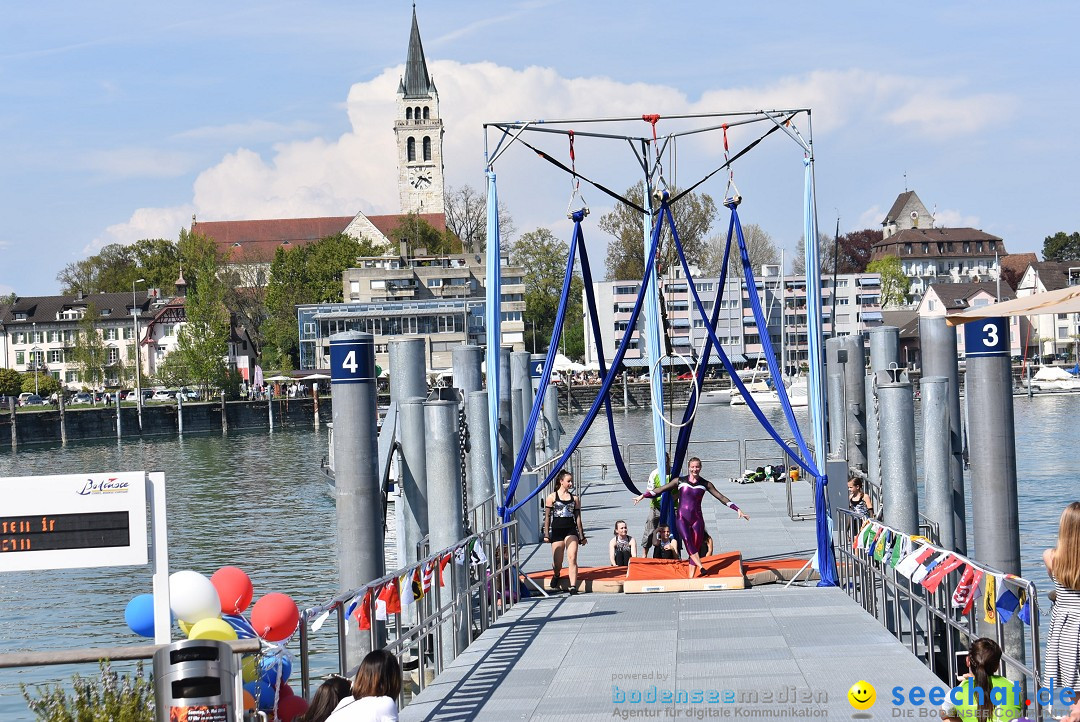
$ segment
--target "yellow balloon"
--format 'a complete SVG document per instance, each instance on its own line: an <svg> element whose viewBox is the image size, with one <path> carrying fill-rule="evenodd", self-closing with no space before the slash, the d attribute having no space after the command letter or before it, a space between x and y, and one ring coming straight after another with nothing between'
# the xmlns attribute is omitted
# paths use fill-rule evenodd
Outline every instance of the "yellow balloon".
<svg viewBox="0 0 1080 722"><path fill-rule="evenodd" d="M188 634L189 639L212 640L224 641L237 639L237 633L228 623L219 618L206 618L192 625Z"/></svg>
<svg viewBox="0 0 1080 722"><path fill-rule="evenodd" d="M186 622L182 620L177 620L179 626L184 635L189 635L191 628L193 625Z"/></svg>
<svg viewBox="0 0 1080 722"><path fill-rule="evenodd" d="M242 678L245 683L249 683L254 681L259 677L257 659L257 655L246 655L242 657Z"/></svg>

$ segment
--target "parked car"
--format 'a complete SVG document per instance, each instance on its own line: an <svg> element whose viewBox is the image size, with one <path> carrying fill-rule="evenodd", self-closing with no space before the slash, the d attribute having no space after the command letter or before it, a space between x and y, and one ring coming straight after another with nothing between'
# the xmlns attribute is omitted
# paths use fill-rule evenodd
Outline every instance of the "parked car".
<svg viewBox="0 0 1080 722"><path fill-rule="evenodd" d="M199 392L191 389L186 388L182 388L177 393L182 394L185 400L199 400L200 396Z"/></svg>
<svg viewBox="0 0 1080 722"><path fill-rule="evenodd" d="M695 378L693 372L685 372L677 375L677 380L682 381L689 381Z"/></svg>
<svg viewBox="0 0 1080 722"><path fill-rule="evenodd" d="M72 396L70 403L75 404L89 404L93 403L93 397L88 392L78 392Z"/></svg>
<svg viewBox="0 0 1080 722"><path fill-rule="evenodd" d="M43 406L48 405L48 401L47 401L37 394L24 394L19 397L21 398L25 396L21 403L22 406Z"/></svg>
<svg viewBox="0 0 1080 722"><path fill-rule="evenodd" d="M17 406L23 406L27 405L26 400L30 397L35 395L27 391L19 394L17 401Z"/></svg>
<svg viewBox="0 0 1080 722"><path fill-rule="evenodd" d="M159 391L155 391L150 398L151 401L161 402L165 401L169 401L173 399L173 393L175 392L164 390Z"/></svg>

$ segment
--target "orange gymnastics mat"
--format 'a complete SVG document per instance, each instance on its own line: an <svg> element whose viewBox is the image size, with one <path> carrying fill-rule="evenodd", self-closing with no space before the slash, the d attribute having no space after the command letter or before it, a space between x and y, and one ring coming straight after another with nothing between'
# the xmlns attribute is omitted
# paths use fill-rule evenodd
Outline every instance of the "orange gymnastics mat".
<svg viewBox="0 0 1080 722"><path fill-rule="evenodd" d="M740 553L736 551L702 558L702 572L692 579L688 578L689 560L666 560L646 558L631 559L623 586L624 593L641 593L687 591L708 591L746 588Z"/></svg>

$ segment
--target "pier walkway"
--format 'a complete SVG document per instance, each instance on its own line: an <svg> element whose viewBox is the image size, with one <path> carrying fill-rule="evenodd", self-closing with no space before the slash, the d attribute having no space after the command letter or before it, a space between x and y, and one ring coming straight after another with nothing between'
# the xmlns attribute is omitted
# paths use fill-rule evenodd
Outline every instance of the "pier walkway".
<svg viewBox="0 0 1080 722"><path fill-rule="evenodd" d="M862 679L877 688L877 703L862 718L893 717L892 688L941 685L934 675L840 589L821 589L807 585L768 585L743 590L641 594L561 594L524 600L484 633L400 714L400 720L470 720L707 719L716 717L850 719L855 711L847 700L848 689ZM814 547L814 522L789 519L783 483L736 485L720 479L715 485L752 516L747 523L710 497L703 502L706 524L720 551L741 550L744 560L811 555ZM647 510L644 502L636 507L622 484L585 487L583 495L583 516L589 543L581 551L582 566L605 566L615 519L625 519L640 542ZM550 568L550 550L544 545L523 548L523 566L527 572ZM797 483L795 511L810 512L811 488L804 482Z"/></svg>

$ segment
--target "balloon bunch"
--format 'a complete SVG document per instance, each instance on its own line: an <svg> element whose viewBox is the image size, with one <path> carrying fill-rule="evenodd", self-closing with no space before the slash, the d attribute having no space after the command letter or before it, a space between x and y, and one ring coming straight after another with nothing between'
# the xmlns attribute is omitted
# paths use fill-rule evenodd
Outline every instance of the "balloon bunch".
<svg viewBox="0 0 1080 722"><path fill-rule="evenodd" d="M235 567L225 566L208 578L198 572L187 570L174 573L169 578L170 607L173 617L188 639L215 640L223 641L257 637L264 643L259 654L244 655L241 662L241 671L244 683L244 710L258 709L268 712L277 722L292 722L307 710L307 700L295 694L287 683L292 671L292 659L284 644L293 634L299 625L299 610L288 594L268 593L251 606L254 593L252 582L245 572ZM153 594L141 594L132 599L125 610L125 621L134 633L154 638ZM250 605L250 620L244 616Z"/></svg>

